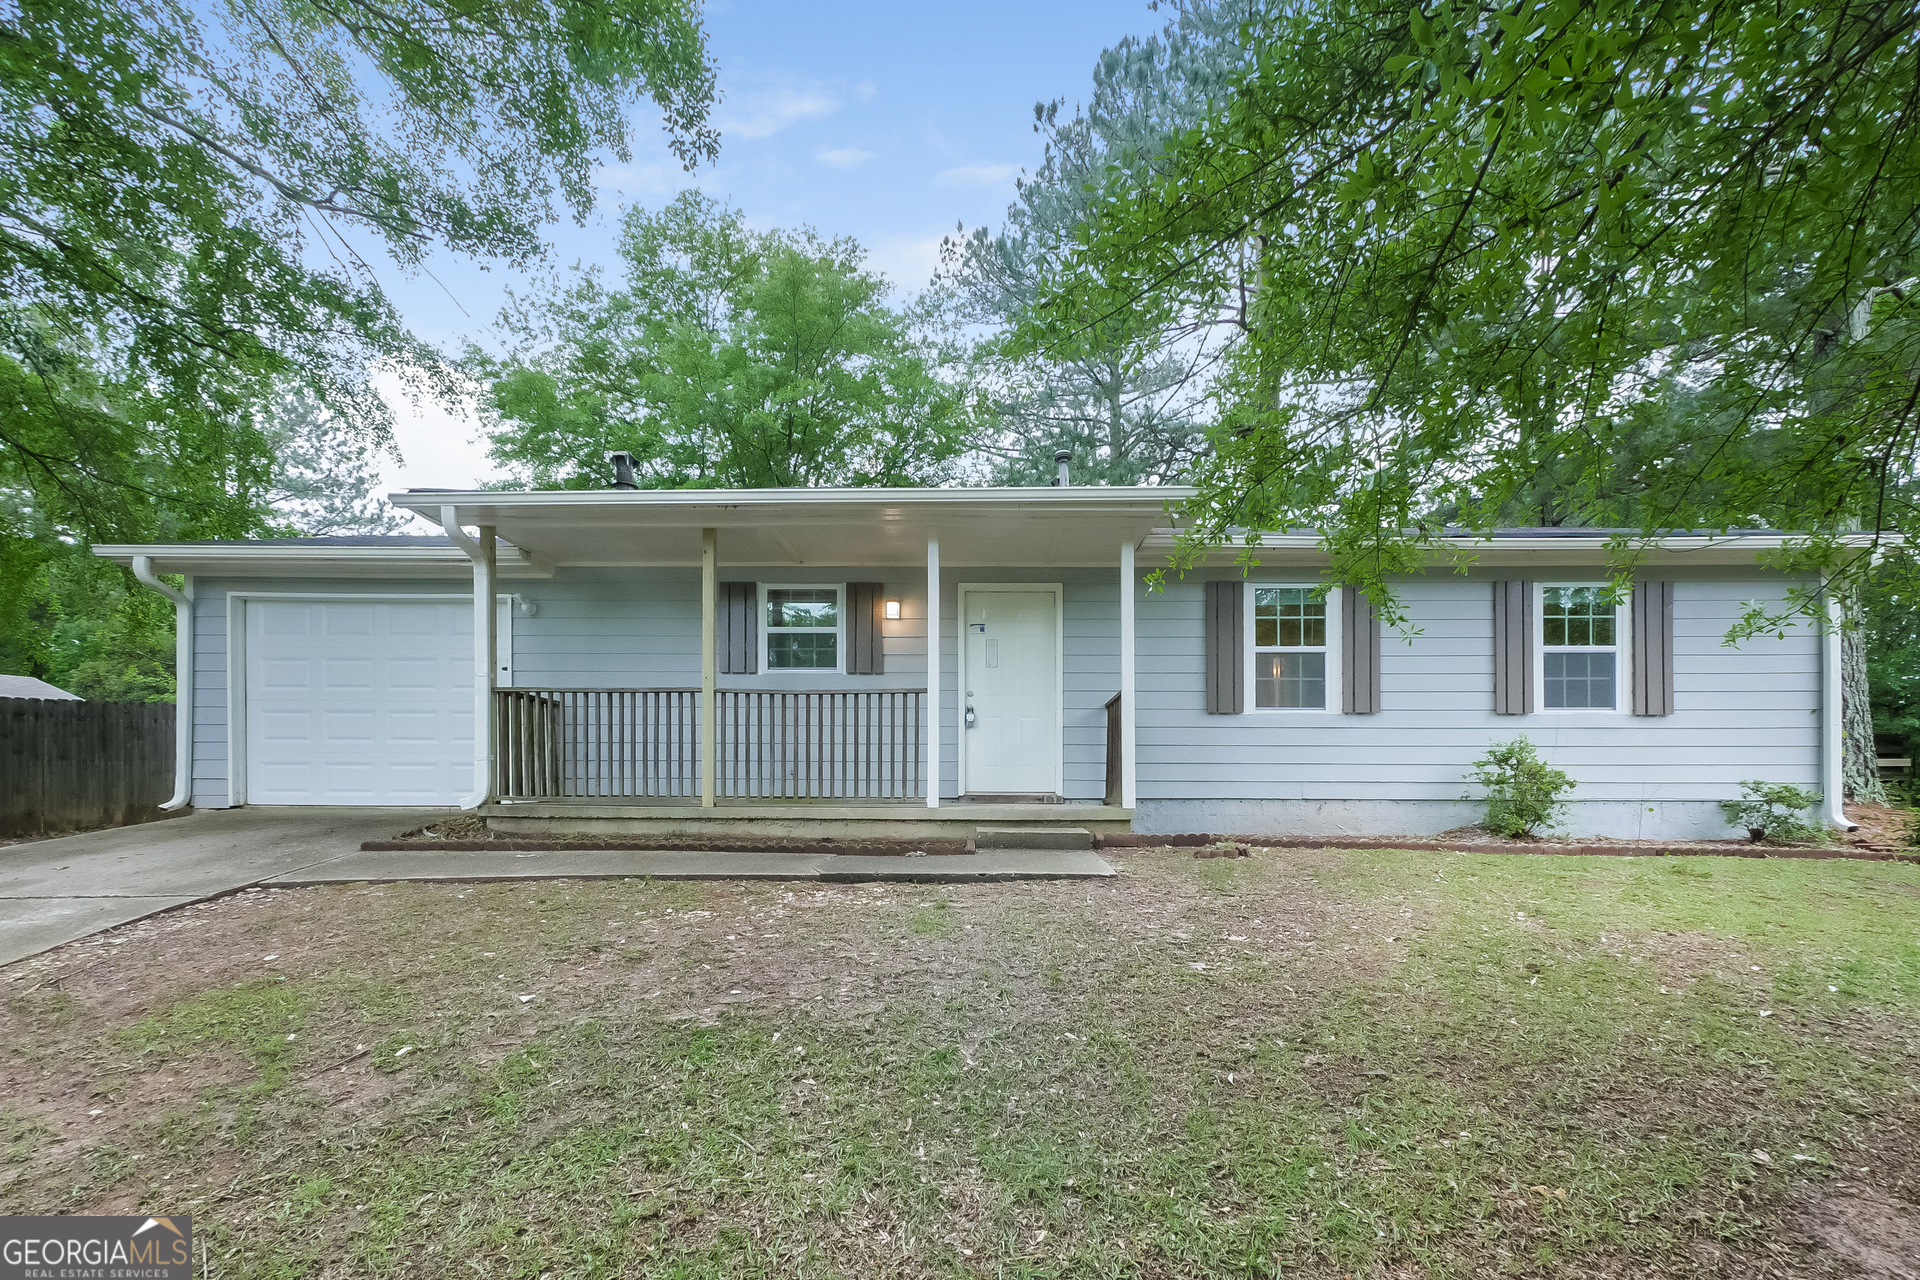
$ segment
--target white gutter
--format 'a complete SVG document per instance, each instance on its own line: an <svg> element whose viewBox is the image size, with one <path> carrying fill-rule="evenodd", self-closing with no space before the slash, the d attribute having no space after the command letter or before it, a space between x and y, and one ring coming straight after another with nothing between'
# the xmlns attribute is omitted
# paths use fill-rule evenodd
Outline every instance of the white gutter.
<svg viewBox="0 0 1920 1280"><path fill-rule="evenodd" d="M1820 747L1821 821L1845 831L1857 830L1857 825L1844 813L1844 696L1842 666L1842 612L1840 599L1830 589L1825 592L1826 622L1821 639L1821 736Z"/></svg>
<svg viewBox="0 0 1920 1280"><path fill-rule="evenodd" d="M144 586L174 602L176 622L176 751L175 787L173 796L160 806L163 810L179 809L190 804L192 783L194 708L194 656L192 602L190 595L162 581L153 574L150 555L135 555L131 567L136 579Z"/></svg>
<svg viewBox="0 0 1920 1280"><path fill-rule="evenodd" d="M492 527L480 526L478 540L461 528L455 508L446 507L441 510L441 524L449 539L465 553L473 565L475 717L474 722L475 754L474 790L458 804L462 810L474 810L487 802L491 793L492 697L496 657L495 640L496 624L494 534Z"/></svg>

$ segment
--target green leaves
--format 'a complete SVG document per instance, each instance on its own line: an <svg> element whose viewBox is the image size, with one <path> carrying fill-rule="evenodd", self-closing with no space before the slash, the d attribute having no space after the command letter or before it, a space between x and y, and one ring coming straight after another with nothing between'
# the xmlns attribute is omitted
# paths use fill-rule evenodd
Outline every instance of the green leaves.
<svg viewBox="0 0 1920 1280"><path fill-rule="evenodd" d="M424 392L454 400L462 388L442 356L409 334L381 291L379 258L410 270L435 246L525 264L543 253L542 229L561 206L579 217L593 204L592 171L602 155L629 156L629 109L645 98L661 110L671 147L686 163L713 154L713 71L695 9L687 0L352 0L324 5L288 0L192 7L177 0L23 0L0 16L0 527L0 662L47 670L50 621L87 593L46 586L75 546L94 540L247 535L264 529L273 457L259 424L283 392L304 391L362 448L386 443L390 412L370 381L377 368L399 368Z"/></svg>
<svg viewBox="0 0 1920 1280"><path fill-rule="evenodd" d="M493 456L537 486L597 487L606 483L603 455L613 448L633 452L645 484L667 487L766 487L932 483L970 435L972 405L965 391L942 376L939 354L906 317L886 306L887 282L861 268L863 253L852 240L825 241L812 233L752 232L736 212L690 191L656 214L630 210L623 225L624 288L610 289L590 270L550 301L511 306L501 320L521 348L505 360L471 349L467 365L489 387L486 406L493 419Z"/></svg>
<svg viewBox="0 0 1920 1280"><path fill-rule="evenodd" d="M1222 419L1254 430L1223 434L1199 468L1192 545L1243 537L1241 529L1323 528L1341 576L1384 598L1379 564L1407 563L1447 525L1606 524L1637 531L1774 525L1809 533L1803 570L1854 575L1862 565L1836 536L1850 528L1909 530L1920 415L1920 311L1901 297L1874 296L1859 333L1848 319L1872 289L1919 273L1920 119L1913 110L1918 20L1909 6L1574 3L1462 4L1413 11L1379 0L1276 4L1248 26L1256 58L1216 118L1181 138L1148 179L1108 185L1083 251L1042 289L1022 338L1037 350L1069 349L1110 317L1254 285L1243 334L1219 383ZM1630 537L1615 543L1620 568L1636 554Z"/></svg>

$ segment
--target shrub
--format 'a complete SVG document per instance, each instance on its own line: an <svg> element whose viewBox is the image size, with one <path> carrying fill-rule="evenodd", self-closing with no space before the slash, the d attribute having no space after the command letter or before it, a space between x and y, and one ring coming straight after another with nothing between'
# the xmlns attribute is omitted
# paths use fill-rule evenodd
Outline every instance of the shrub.
<svg viewBox="0 0 1920 1280"><path fill-rule="evenodd" d="M1540 759L1536 747L1523 735L1507 743L1495 745L1477 761L1469 779L1485 790L1486 813L1482 824L1490 831L1506 838L1535 834L1539 828L1557 825L1560 811L1566 806L1562 797L1576 785L1566 773L1552 768Z"/></svg>
<svg viewBox="0 0 1920 1280"><path fill-rule="evenodd" d="M1920 849L1920 808L1912 808L1902 815L1900 826L1901 848L1909 850Z"/></svg>
<svg viewBox="0 0 1920 1280"><path fill-rule="evenodd" d="M1787 784L1751 780L1742 783L1742 799L1720 802L1730 824L1747 829L1753 841L1780 844L1824 844L1830 842L1831 835L1824 826L1805 817L1822 801L1821 793Z"/></svg>

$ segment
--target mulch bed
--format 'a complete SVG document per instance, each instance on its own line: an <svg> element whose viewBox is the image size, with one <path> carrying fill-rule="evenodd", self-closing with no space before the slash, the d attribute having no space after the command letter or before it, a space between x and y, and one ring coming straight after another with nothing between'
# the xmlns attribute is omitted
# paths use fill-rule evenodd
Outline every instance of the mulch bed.
<svg viewBox="0 0 1920 1280"><path fill-rule="evenodd" d="M1758 845L1743 841L1680 843L1640 842L1580 844L1539 841L1502 842L1340 837L1279 837L1267 835L1199 834L1156 835L1128 833L1095 836L1095 848L1198 847L1198 856L1231 856L1207 853L1211 849L1231 847L1285 849L1374 849L1522 855L1601 856L1709 856L1755 858L1793 858L1920 862L1920 853L1855 845L1822 848Z"/></svg>

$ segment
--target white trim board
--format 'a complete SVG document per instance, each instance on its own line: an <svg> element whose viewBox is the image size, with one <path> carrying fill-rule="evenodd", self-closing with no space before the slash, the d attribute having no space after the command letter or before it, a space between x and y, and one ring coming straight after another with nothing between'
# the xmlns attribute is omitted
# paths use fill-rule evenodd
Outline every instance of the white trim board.
<svg viewBox="0 0 1920 1280"><path fill-rule="evenodd" d="M1064 794L1064 585L1060 582L1027 582L993 583L961 582L956 584L956 625L958 633L956 651L956 702L957 792L962 798L968 794L965 709L966 705L967 640L966 597L969 591L1018 592L1052 592L1055 599L1055 659L1056 727L1053 760L1052 794Z"/></svg>
<svg viewBox="0 0 1920 1280"><path fill-rule="evenodd" d="M245 606L249 600L308 601L344 600L382 602L399 601L472 602L471 593L296 592L243 590L226 592L226 661L228 808L247 804L248 771L247 738L247 634ZM510 593L496 595L498 647L495 687L512 686L512 634L513 598Z"/></svg>

